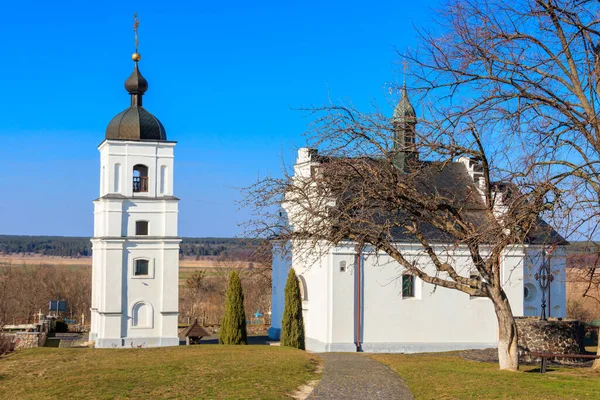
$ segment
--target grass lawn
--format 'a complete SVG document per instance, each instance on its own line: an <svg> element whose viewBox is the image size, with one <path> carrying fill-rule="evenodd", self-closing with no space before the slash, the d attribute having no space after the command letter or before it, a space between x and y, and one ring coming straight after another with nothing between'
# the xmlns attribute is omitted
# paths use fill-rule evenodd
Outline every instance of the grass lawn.
<svg viewBox="0 0 600 400"><path fill-rule="evenodd" d="M519 372L499 371L497 364L475 362L466 360L453 353L437 353L431 354L397 355L388 354L372 355L373 358L388 365L404 379L417 400L424 399L517 399L525 400L534 399L600 399L600 372L593 371L588 368L549 367L549 371L545 375L539 374L539 366L521 365Z"/></svg>
<svg viewBox="0 0 600 400"><path fill-rule="evenodd" d="M131 398L146 399L168 398L207 399L281 399L307 381L315 378L316 356L290 348L270 346L244 346L198 345L199 346L145 349L79 349L39 348L19 351L0 360L0 399L48 399L52 398L119 399Z"/></svg>

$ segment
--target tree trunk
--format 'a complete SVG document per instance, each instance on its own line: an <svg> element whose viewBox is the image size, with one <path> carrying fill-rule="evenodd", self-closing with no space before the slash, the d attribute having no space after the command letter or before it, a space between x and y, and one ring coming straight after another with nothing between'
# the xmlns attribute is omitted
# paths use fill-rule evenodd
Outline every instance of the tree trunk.
<svg viewBox="0 0 600 400"><path fill-rule="evenodd" d="M600 370L600 358L597 358L596 361L595 359L591 368L594 370ZM599 356L600 357L600 330L599 328L598 335L598 339L597 356Z"/></svg>
<svg viewBox="0 0 600 400"><path fill-rule="evenodd" d="M504 292L500 291L501 292L491 298L494 305L496 314L498 321L499 332L498 347L499 366L501 370L518 371L518 336L516 323L509 303Z"/></svg>

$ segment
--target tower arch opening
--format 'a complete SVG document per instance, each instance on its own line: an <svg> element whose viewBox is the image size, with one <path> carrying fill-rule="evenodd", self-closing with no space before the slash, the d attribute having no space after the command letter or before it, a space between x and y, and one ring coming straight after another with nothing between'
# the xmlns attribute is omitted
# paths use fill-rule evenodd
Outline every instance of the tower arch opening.
<svg viewBox="0 0 600 400"><path fill-rule="evenodd" d="M138 164L133 167L133 193L142 192L148 192L148 167L142 164Z"/></svg>

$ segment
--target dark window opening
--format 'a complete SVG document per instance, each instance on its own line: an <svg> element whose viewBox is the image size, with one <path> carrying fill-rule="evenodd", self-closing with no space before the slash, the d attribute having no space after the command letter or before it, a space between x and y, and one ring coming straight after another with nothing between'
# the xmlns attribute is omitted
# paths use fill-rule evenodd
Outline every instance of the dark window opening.
<svg viewBox="0 0 600 400"><path fill-rule="evenodd" d="M402 297L405 298L409 297L413 297L415 296L414 291L414 276L412 275L406 274L402 276Z"/></svg>
<svg viewBox="0 0 600 400"><path fill-rule="evenodd" d="M148 167L139 164L134 166L133 171L133 192L148 192Z"/></svg>
<svg viewBox="0 0 600 400"><path fill-rule="evenodd" d="M148 235L148 221L136 221L136 235Z"/></svg>
<svg viewBox="0 0 600 400"><path fill-rule="evenodd" d="M135 262L135 266L134 275L137 276L143 276L148 275L149 267L149 261L147 260L136 260Z"/></svg>

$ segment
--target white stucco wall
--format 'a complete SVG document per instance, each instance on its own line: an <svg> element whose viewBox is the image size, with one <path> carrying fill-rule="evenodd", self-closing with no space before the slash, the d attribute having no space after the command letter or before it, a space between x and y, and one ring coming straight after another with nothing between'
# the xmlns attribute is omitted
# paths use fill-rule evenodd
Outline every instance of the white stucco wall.
<svg viewBox="0 0 600 400"><path fill-rule="evenodd" d="M401 277L403 268L385 254L377 256L367 250L363 252L363 282L362 347L364 351L383 352L414 352L493 347L497 342L497 321L490 299L473 297L458 291L434 286L415 279L415 298L402 298ZM354 245L332 247L327 254L319 255L317 260L308 261L310 257L292 257L291 263L273 263L274 284L278 287L273 292L273 327L281 328L281 314L283 307L283 289L290 265L294 265L296 272L303 277L306 285L307 299L303 303L307 349L318 352L333 351L355 351L355 294L356 254ZM520 246L505 252L502 258L501 276L504 281L504 289L508 297L515 316L523 316L526 303L523 294L523 285L527 278L524 268L525 253L534 254L541 248ZM462 275L468 275L470 260L466 251L453 250L448 259ZM410 260L418 260L425 270L433 271L433 266L421 252L418 246L405 244L401 248ZM564 282L557 278L551 287L553 304L563 307L565 301ZM557 277L564 263L564 250L554 252ZM341 261L346 261L346 271L339 270ZM298 244L294 250L300 253ZM565 316L554 313L555 317Z"/></svg>
<svg viewBox="0 0 600 400"><path fill-rule="evenodd" d="M101 154L101 169L100 198L94 201L93 275L92 296L92 322L90 339L95 341L96 347L145 347L175 345L179 344L177 328L178 312L178 267L180 239L177 234L178 199L173 196L173 150L175 142L149 142L106 140L99 147ZM133 193L133 167L138 163L148 167L148 192ZM149 270L146 276L134 276L134 264L136 259L149 260ZM137 236L135 231L136 221L148 221L148 235ZM138 325L134 324L134 309L139 306L142 311Z"/></svg>

